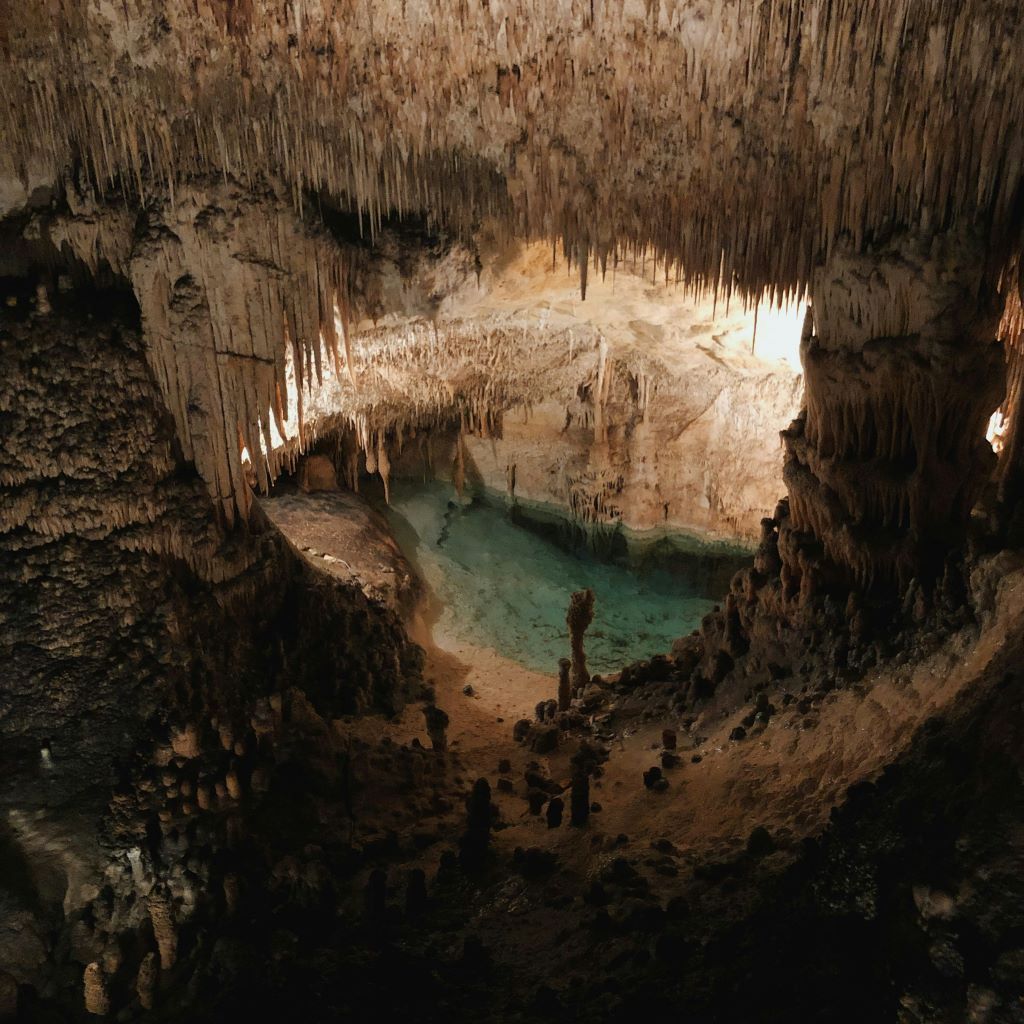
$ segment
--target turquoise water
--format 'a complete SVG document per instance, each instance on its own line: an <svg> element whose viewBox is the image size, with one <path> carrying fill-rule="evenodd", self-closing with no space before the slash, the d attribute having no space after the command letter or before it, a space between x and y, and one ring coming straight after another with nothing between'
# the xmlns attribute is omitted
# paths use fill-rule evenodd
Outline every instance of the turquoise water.
<svg viewBox="0 0 1024 1024"><path fill-rule="evenodd" d="M751 559L749 553L735 548L711 548L676 537L628 554L623 544L604 545L609 555L599 557L570 530L553 529L554 519L534 520L511 512L505 501L478 497L466 506L457 502L451 485L440 482L417 484L395 481L387 515L400 546L424 577L438 603L438 629L455 640L492 648L505 657L537 671L556 672L559 658L569 655L565 614L572 591L590 587L596 594L595 618L587 634L588 665L592 673L609 673L632 661L670 650L673 640L690 632L726 591L731 574Z"/></svg>

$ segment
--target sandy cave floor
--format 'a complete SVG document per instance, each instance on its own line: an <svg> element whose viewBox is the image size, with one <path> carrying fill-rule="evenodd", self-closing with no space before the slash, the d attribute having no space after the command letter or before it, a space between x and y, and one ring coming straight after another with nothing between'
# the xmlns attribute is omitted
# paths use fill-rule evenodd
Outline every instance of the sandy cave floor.
<svg viewBox="0 0 1024 1024"><path fill-rule="evenodd" d="M555 696L557 678L528 670L490 650L460 642L433 629L419 616L410 629L426 653L424 678L436 690L436 703L450 715L449 744L457 769L451 777L456 807L444 823L452 846L462 825L461 797L478 777L488 778L505 827L492 837L498 858L509 859L516 847L539 846L557 851L560 865L585 877L625 845L632 854L649 849L656 840L668 840L677 852L675 874L665 873L662 885L667 896L689 878L688 866L737 854L756 826L765 826L777 841L779 858L822 827L848 787L874 776L900 755L923 722L947 708L998 658L1010 636L1024 628L1024 581L1019 573L1006 578L994 618L980 636L970 629L954 636L928 658L912 666L881 671L853 687L814 700L810 713L800 713L795 702L776 713L767 726L737 743L727 737L748 708L701 715L687 733L674 721L651 721L631 712L629 696L620 698L614 722L601 728L615 732L603 776L591 782L591 800L601 805L586 829L548 829L543 814L534 817L527 809L522 775L529 762L538 761L552 778L568 785L574 741L564 742L551 756L537 756L511 738L515 721L532 717L536 703ZM383 561L388 545L348 546L353 525L340 523L333 539L322 516L317 519L316 547L311 545L294 510L309 502L320 508L335 502L335 496L290 496L291 520L281 519L273 499L262 504L309 560L330 572L401 579L404 568L392 572ZM373 744L387 736L394 744L428 743L421 704L412 702L395 719L358 718L335 723L338 730ZM670 787L663 794L646 790L641 779L644 770L659 763L662 728L677 727L682 764L666 772ZM515 793L502 793L496 786L501 759L510 761ZM348 519L357 505L347 498L335 504L340 519ZM436 850L426 850L420 867L436 866ZM373 564L360 564L354 550Z"/></svg>

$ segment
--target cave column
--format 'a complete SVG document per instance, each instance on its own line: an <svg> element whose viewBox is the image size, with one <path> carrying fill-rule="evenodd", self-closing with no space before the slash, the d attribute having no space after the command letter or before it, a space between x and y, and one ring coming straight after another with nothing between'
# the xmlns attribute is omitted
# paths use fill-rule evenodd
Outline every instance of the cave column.
<svg viewBox="0 0 1024 1024"><path fill-rule="evenodd" d="M902 235L869 254L840 243L812 278L811 312L800 348L805 377L805 408L783 436L786 450L785 479L789 493L789 518L780 534L780 550L791 587L806 595L829 583L868 589L904 590L912 578L928 582L943 570L947 556L962 549L970 512L993 469L996 457L985 437L989 418L1004 397L1005 373L1002 346L996 341L999 316L998 296L987 275L985 253L979 242L962 236L944 235L927 239Z"/></svg>
<svg viewBox="0 0 1024 1024"><path fill-rule="evenodd" d="M999 524L1002 529L1005 541L1016 546L1024 543L1024 406L1021 401L1024 394L1024 306L1020 297L1024 291L1024 275L1018 271L1017 281L1007 281L1008 300L999 332L1006 349L1007 377L1006 395L1000 410L1002 416L997 436L997 444L1000 450L997 472L999 508Z"/></svg>

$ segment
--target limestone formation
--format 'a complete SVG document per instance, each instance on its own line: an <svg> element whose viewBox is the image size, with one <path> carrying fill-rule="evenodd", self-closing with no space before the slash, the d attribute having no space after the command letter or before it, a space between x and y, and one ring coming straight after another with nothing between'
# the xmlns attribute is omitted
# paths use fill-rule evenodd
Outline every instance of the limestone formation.
<svg viewBox="0 0 1024 1024"><path fill-rule="evenodd" d="M167 0L155 31L145 7L97 8L63 0L43 17L28 5L11 9L5 40L5 176L28 181L30 167L48 183L68 174L76 152L88 182L137 194L181 193L183 180L212 172L247 183L278 174L297 209L309 191L349 197L364 230L373 232L388 215L425 207L457 231L490 215L530 236L556 236L579 269L581 289L627 248L684 266L686 277L750 291L797 288L811 276L813 255L849 232L857 246L887 225L915 223L934 215L999 225L1009 220L1019 183L1021 84L1015 65L1019 11L1002 3L874 0L855 16L822 0L761 8L722 3L705 12L682 0L646 10L616 0L600 9L524 0L514 7L456 9L434 0L421 10L396 13L385 0L303 9L303 14L254 3L207 12L181 0Z"/></svg>
<svg viewBox="0 0 1024 1024"><path fill-rule="evenodd" d="M571 663L570 659L562 658L559 663L558 698L558 711L567 711L571 704L573 687L570 676Z"/></svg>
<svg viewBox="0 0 1024 1024"><path fill-rule="evenodd" d="M574 592L571 598L566 618L569 634L572 657L571 662L571 683L573 692L579 692L590 684L590 678L586 665L586 659L583 642L586 630L593 620L595 595L591 589Z"/></svg>
<svg viewBox="0 0 1024 1024"><path fill-rule="evenodd" d="M337 490L338 484L334 466L326 456L320 455L311 455L303 458L300 462L297 477L298 487L305 493L320 491L332 491Z"/></svg>
<svg viewBox="0 0 1024 1024"><path fill-rule="evenodd" d="M590 780L589 775L585 769L578 767L574 771L571 784L570 805L570 824L576 827L584 827L587 823L590 813Z"/></svg>
<svg viewBox="0 0 1024 1024"><path fill-rule="evenodd" d="M155 939L158 947L161 971L169 971L176 963L178 939L172 904L167 894L155 892L148 897L147 907Z"/></svg>
<svg viewBox="0 0 1024 1024"><path fill-rule="evenodd" d="M970 235L898 238L870 256L853 253L849 242L838 248L813 279L814 327L803 343L807 408L784 434L787 452L785 472L790 512L780 549L791 579L806 599L818 581L827 584L830 565L845 579L864 587L883 586L903 591L914 577L934 578L943 571L944 553L961 547L968 517L996 461L985 436L989 418L1004 398L1003 352L995 337L1000 313L997 297L985 282L982 249Z"/></svg>
<svg viewBox="0 0 1024 1024"><path fill-rule="evenodd" d="M546 817L548 829L560 827L562 822L564 805L562 798L558 797L552 797L547 806Z"/></svg>
<svg viewBox="0 0 1024 1024"><path fill-rule="evenodd" d="M151 952L145 955L139 967L136 979L136 990L140 1004L145 1010L152 1010L155 1002L155 994L158 977L158 968L157 957L155 953Z"/></svg>
<svg viewBox="0 0 1024 1024"><path fill-rule="evenodd" d="M449 716L441 709L432 704L426 704L423 709L428 736L435 751L443 752L447 750L447 730L449 723Z"/></svg>
<svg viewBox="0 0 1024 1024"><path fill-rule="evenodd" d="M83 979L84 993L84 1004L87 1013L99 1016L105 1016L110 1013L111 1006L106 979L101 964L94 962L86 966Z"/></svg>
<svg viewBox="0 0 1024 1024"><path fill-rule="evenodd" d="M459 842L459 862L466 871L476 871L482 867L488 853L493 815L490 786L486 779L481 778L476 781L470 794L466 799L466 828Z"/></svg>
<svg viewBox="0 0 1024 1024"><path fill-rule="evenodd" d="M50 0L0 6L0 1018L34 1020L267 1017L468 1021L638 1019L884 1021L1015 1021L1021 1016L1024 798L1021 775L1024 608L1024 6L1017 0L284 0ZM426 587L394 581L416 569L354 531L300 544L261 503L270 496L343 518L343 486L389 503L411 479L451 482L460 506L500 499L520 526L554 505L566 535L606 553L636 552L632 530L687 530L758 545L714 600L680 595L680 642L590 679L583 647L596 595L573 594L558 685L468 644L431 643ZM403 703L422 697L427 752Z"/></svg>

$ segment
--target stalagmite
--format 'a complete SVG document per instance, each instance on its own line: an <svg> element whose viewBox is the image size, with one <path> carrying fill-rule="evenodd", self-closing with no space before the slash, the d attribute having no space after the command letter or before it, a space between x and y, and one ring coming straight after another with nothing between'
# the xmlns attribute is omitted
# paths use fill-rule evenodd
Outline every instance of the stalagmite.
<svg viewBox="0 0 1024 1024"><path fill-rule="evenodd" d="M466 801L467 818L466 829L460 840L459 849L460 864L466 871L476 871L482 866L489 850L492 817L491 792L487 779L481 778L476 781Z"/></svg>
<svg viewBox="0 0 1024 1024"><path fill-rule="evenodd" d="M449 716L441 709L432 704L426 704L423 709L428 736L435 751L442 752L447 751L447 728L449 724Z"/></svg>
<svg viewBox="0 0 1024 1024"><path fill-rule="evenodd" d="M571 661L563 657L559 662L558 703L558 710L563 711L568 710L571 704L572 694L572 685L570 677Z"/></svg>
<svg viewBox="0 0 1024 1024"><path fill-rule="evenodd" d="M84 993L84 1003L86 1012L94 1015L105 1016L110 1012L111 1006L106 979L101 965L94 961L85 968L83 981Z"/></svg>
<svg viewBox="0 0 1024 1024"><path fill-rule="evenodd" d="M595 595L591 589L572 593L566 618L569 631L572 658L571 663L571 676L572 690L577 693L589 684L590 678L586 665L586 658L583 643L585 632L593 620Z"/></svg>
<svg viewBox="0 0 1024 1024"><path fill-rule="evenodd" d="M570 824L575 827L583 827L587 824L590 813L590 780L588 771L581 767L576 767L572 776L570 800Z"/></svg>
<svg viewBox="0 0 1024 1024"><path fill-rule="evenodd" d="M457 495L460 499L463 497L465 482L465 461L463 437L462 431L460 429L456 445L455 461L453 468L452 479Z"/></svg>
<svg viewBox="0 0 1024 1024"><path fill-rule="evenodd" d="M147 1010L153 1009L156 986L158 975L158 968L157 957L155 953L149 952L144 957L139 967L136 980L136 990L141 1006Z"/></svg>
<svg viewBox="0 0 1024 1024"><path fill-rule="evenodd" d="M172 906L169 897L162 893L155 892L150 894L147 900L148 910L159 952L161 969L167 971L173 967L177 959L177 931L174 919Z"/></svg>

